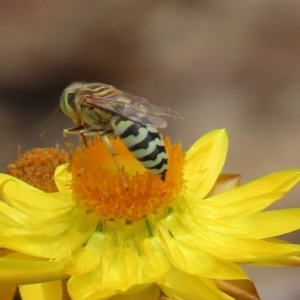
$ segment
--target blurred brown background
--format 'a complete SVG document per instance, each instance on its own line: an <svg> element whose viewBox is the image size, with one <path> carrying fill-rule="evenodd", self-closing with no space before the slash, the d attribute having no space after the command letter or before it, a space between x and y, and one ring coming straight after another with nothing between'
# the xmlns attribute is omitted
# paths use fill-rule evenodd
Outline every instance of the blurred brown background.
<svg viewBox="0 0 300 300"><path fill-rule="evenodd" d="M71 121L60 112L54 119L43 139L39 137L49 115L57 105L62 89L73 81L92 81L108 83L124 90L178 110L185 116L185 120L170 120L168 128L163 132L170 135L174 141L181 141L186 149L200 136L210 130L225 127L228 131L230 139L229 153L225 171L242 173L244 182L277 170L300 167L300 123L300 0L285 0L219 1L215 0L155 1L136 0L78 1L46 1L28 0L24 1L0 1L0 112L2 144L0 162L2 172L15 154L16 145L21 145L23 152L34 147L53 146L57 143L63 144L61 130L72 126ZM249 271L258 288L262 298L268 300L300 300L300 269L251 269ZM300 206L300 189L298 188L276 207ZM300 242L300 235L294 234L288 237L291 241Z"/></svg>

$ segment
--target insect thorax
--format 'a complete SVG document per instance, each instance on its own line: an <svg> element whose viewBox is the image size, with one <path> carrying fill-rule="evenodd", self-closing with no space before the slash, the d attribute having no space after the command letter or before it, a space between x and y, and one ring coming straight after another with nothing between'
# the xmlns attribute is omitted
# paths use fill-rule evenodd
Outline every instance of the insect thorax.
<svg viewBox="0 0 300 300"><path fill-rule="evenodd" d="M87 106L83 106L82 109L82 119L84 123L105 129L109 125L111 121L114 116L113 114L99 108L92 108Z"/></svg>

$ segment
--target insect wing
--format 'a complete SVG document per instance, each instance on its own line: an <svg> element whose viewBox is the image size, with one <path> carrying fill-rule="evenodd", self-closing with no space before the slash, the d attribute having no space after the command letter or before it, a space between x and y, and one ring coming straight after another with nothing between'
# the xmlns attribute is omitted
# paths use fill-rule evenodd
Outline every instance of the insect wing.
<svg viewBox="0 0 300 300"><path fill-rule="evenodd" d="M86 103L92 107L99 108L112 112L116 114L127 118L135 122L145 125L152 125L157 128L163 128L167 126L166 121L160 116L168 116L178 118L183 118L180 114L173 110L169 108L164 107L152 104L148 100L126 93L122 92L118 94L102 97L98 95L94 95L90 98L86 100Z"/></svg>
<svg viewBox="0 0 300 300"><path fill-rule="evenodd" d="M144 108L141 108L147 111L147 113L151 113L157 115L171 117L176 118L183 119L183 116L181 114L174 110L170 108L158 105L150 102L146 99L134 95L128 94L130 93L123 92L128 98L134 100L137 105L139 104L140 105Z"/></svg>

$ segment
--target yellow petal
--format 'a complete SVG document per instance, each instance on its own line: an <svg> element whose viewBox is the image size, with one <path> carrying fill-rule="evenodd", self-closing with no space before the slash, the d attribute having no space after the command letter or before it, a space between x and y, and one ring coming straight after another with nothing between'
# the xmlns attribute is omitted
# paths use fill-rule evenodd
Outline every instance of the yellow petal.
<svg viewBox="0 0 300 300"><path fill-rule="evenodd" d="M235 217L261 211L281 198L295 186L300 181L300 170L288 170L275 173L261 178L212 197L200 202L189 198L187 203L192 211L201 216L214 216L214 218L224 218Z"/></svg>
<svg viewBox="0 0 300 300"><path fill-rule="evenodd" d="M173 267L170 270L168 275L164 281L158 283L159 286L164 293L172 299L180 299L197 300L201 299L218 300L234 300L234 299L220 291L213 280L203 278L188 274L177 269Z"/></svg>
<svg viewBox="0 0 300 300"><path fill-rule="evenodd" d="M108 299L111 300L155 300L159 299L160 291L160 290L157 285L152 285L148 286L148 283L145 288L144 285L140 286L134 286L123 294L119 294Z"/></svg>
<svg viewBox="0 0 300 300"><path fill-rule="evenodd" d="M113 296L117 294L117 291L125 291L133 285L138 283L139 267L139 258L134 244L134 240L132 239L119 247L113 246L109 240L113 238L115 241L115 237L106 234L106 239L103 243L107 243L112 246L110 248L105 244L103 248L107 251L100 250L97 255L101 258L101 265L96 269L80 276L76 276L71 278L68 283L68 288L72 299L90 299L105 298Z"/></svg>
<svg viewBox="0 0 300 300"><path fill-rule="evenodd" d="M286 266L300 266L300 255L295 255L297 256L288 256L275 259L261 260L257 262L252 262L248 263L249 265L268 266L281 266L279 267ZM286 241L280 239L274 238L270 238L266 240L275 244L282 245L286 245L290 248L294 248L295 251L299 251L297 252L300 253L300 245L298 244L292 244Z"/></svg>
<svg viewBox="0 0 300 300"><path fill-rule="evenodd" d="M184 166L185 170L185 178L187 182L187 196L193 197L195 199L201 199L205 197L214 185L223 167L227 153L228 143L228 139L226 131L224 129L220 130L215 130L210 132L199 139L188 151L186 157L186 161Z"/></svg>
<svg viewBox="0 0 300 300"><path fill-rule="evenodd" d="M170 263L165 256L158 242L155 238L150 238L138 241L137 242L139 247L140 263L141 277L145 282L150 281L159 280L165 276L170 267Z"/></svg>
<svg viewBox="0 0 300 300"><path fill-rule="evenodd" d="M64 291L61 280L57 281L54 281L42 283L27 285L23 285L19 286L20 294L22 298L22 300L32 300L34 294L34 300L63 300L70 299L64 292Z"/></svg>
<svg viewBox="0 0 300 300"><path fill-rule="evenodd" d="M271 241L246 238L237 235L237 232L233 235L220 233L210 230L210 226L206 227L206 221L204 218L199 224L193 223L193 218L173 213L172 216L169 216L166 223L168 232L172 238L165 238L169 244L172 241L177 241L177 247L181 243L195 253L194 255L199 255L203 251L212 257L219 260L246 262L255 260L272 259L283 257L290 255L296 255L298 251L292 244L284 244L272 243ZM203 258L206 264L211 260ZM182 261L187 260L187 253ZM178 264L180 261L178 258L177 260Z"/></svg>
<svg viewBox="0 0 300 300"><path fill-rule="evenodd" d="M78 276L92 271L96 269L100 264L102 259L101 255L103 250L105 235L100 232L94 232L91 236L87 242L85 246L77 250L73 255L73 259L68 264L66 270L70 275L74 275Z"/></svg>
<svg viewBox="0 0 300 300"><path fill-rule="evenodd" d="M77 249L88 240L91 235L95 230L98 223L98 220L96 215L87 211L82 207L75 207L70 214L67 215L63 221L68 227L64 234L63 238L61 240L59 247L54 256L50 257L55 260L59 260L69 255L71 251L75 251Z"/></svg>
<svg viewBox="0 0 300 300"><path fill-rule="evenodd" d="M73 262L69 264L66 270L72 275L76 275L69 280L68 287L72 298L77 299L90 299L107 298L123 292L127 292L130 287L154 281L163 278L168 270L170 265L156 240L157 239L147 237L146 223L142 221L130 225L117 227L120 230L108 230L108 221L106 224L106 231L103 233L99 231L94 232L87 244L73 256ZM136 232L140 232L140 237L135 236ZM143 226L143 230L139 231L139 226ZM116 221L113 226L118 226Z"/></svg>
<svg viewBox="0 0 300 300"><path fill-rule="evenodd" d="M289 267L289 266L293 267L297 266L298 268L300 265L300 256L288 256L286 257L285 257L277 259L270 259L247 263L247 265L258 266L277 267Z"/></svg>
<svg viewBox="0 0 300 300"><path fill-rule="evenodd" d="M247 215L232 222L233 224L244 228L243 232L245 237L249 238L262 239L282 235L300 229L300 208L294 208L290 209L285 209L256 213Z"/></svg>
<svg viewBox="0 0 300 300"><path fill-rule="evenodd" d="M59 259L69 254L71 250L76 248L86 241L95 228L97 221L92 214L87 214L85 210L77 207L72 199L70 194L66 193L45 193L28 185L21 181L5 175L0 175L0 179L2 179L2 189L1 194L4 201L0 202L0 224L1 228L0 237L0 245L29 255Z"/></svg>
<svg viewBox="0 0 300 300"><path fill-rule="evenodd" d="M218 178L213 187L209 193L206 197L207 198L211 197L214 195L216 195L234 188L238 186L240 183L241 174L220 174Z"/></svg>
<svg viewBox="0 0 300 300"><path fill-rule="evenodd" d="M65 262L52 262L39 258L33 257L15 252L9 250L1 249L0 264L0 282L5 283L17 285L22 284L28 284L54 280L59 279L65 278L66 276L64 269Z"/></svg>
<svg viewBox="0 0 300 300"><path fill-rule="evenodd" d="M8 284L4 283L0 283L0 290L1 300L13 300L15 293L17 289L17 286L15 285Z"/></svg>
<svg viewBox="0 0 300 300"><path fill-rule="evenodd" d="M64 164L59 166L58 166L55 171L54 177L55 183L59 192L66 193L71 193L71 185L69 184L71 181L72 176L70 172L68 172L69 164Z"/></svg>
<svg viewBox="0 0 300 300"><path fill-rule="evenodd" d="M255 287L253 283L249 280L237 280L231 281L217 280L216 283L218 288L222 291L231 296L236 300L260 300L259 296Z"/></svg>
<svg viewBox="0 0 300 300"><path fill-rule="evenodd" d="M160 241L165 253L165 255L173 266L186 273L207 278L222 279L244 279L248 277L241 268L235 264L229 261L226 261L202 250L201 246L192 243L196 241L196 239L189 244L182 242L172 235L172 233L166 226L162 226L157 237Z"/></svg>
<svg viewBox="0 0 300 300"><path fill-rule="evenodd" d="M29 185L22 181L8 175L0 174L1 194L2 199L7 203L20 210L28 215L35 213L34 209L43 211L50 212L54 210L58 213L70 210L74 205L74 201L70 197L70 196L63 193L55 192L57 193L46 193ZM34 217L40 217L39 215Z"/></svg>

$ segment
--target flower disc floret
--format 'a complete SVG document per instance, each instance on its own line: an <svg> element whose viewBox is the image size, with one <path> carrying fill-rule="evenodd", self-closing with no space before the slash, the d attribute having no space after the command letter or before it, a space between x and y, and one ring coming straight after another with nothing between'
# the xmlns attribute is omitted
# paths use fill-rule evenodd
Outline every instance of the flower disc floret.
<svg viewBox="0 0 300 300"><path fill-rule="evenodd" d="M25 153L11 163L7 168L6 173L23 181L37 188L46 192L57 192L57 188L53 179L54 172L57 166L66 163L69 159L68 154L64 151L58 148L35 148Z"/></svg>
<svg viewBox="0 0 300 300"><path fill-rule="evenodd" d="M85 205L87 209L97 213L100 220L122 220L131 221L138 220L152 214L167 210L172 204L177 195L181 192L184 184L183 173L184 155L181 150L181 145L177 144L171 145L169 138L165 138L165 142L166 150L169 157L168 164L168 169L165 181L163 181L157 176L151 173L142 166L124 145L120 139L110 141L117 153L116 157L122 167L122 175L117 168L107 147L98 139L89 142L88 146L85 150L78 148L71 164L72 180L72 189L74 198ZM123 174L128 188L124 183L122 176Z"/></svg>

